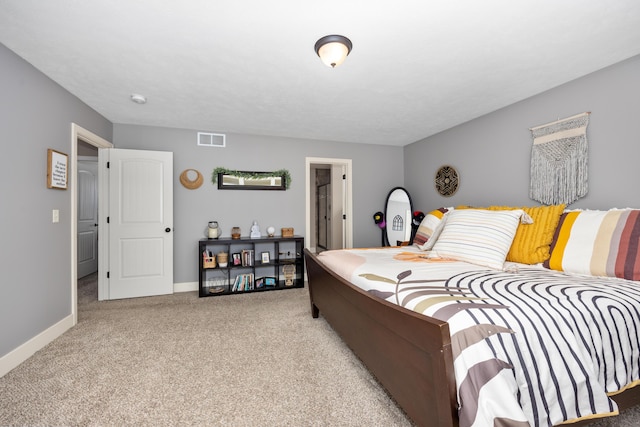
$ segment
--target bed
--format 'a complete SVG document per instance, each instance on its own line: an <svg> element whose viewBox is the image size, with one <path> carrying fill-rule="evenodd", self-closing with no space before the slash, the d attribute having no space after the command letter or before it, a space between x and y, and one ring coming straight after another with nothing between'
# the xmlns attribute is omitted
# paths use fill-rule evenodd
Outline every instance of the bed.
<svg viewBox="0 0 640 427"><path fill-rule="evenodd" d="M640 211L626 210L568 212L558 205L552 215L541 216L537 208L486 211L450 209L442 215L432 212L425 219L429 237L410 247L355 249L327 252L317 255L305 250L312 316L323 316L417 426L552 425L567 421L575 425L587 424L597 418L616 415L619 411L640 402L639 382L640 346L640 288L635 275L640 272L637 243L640 228ZM514 229L499 268L483 265L475 259L465 260L466 252L453 257L447 244L461 244L470 230L456 237L465 218L477 215L506 215ZM507 255L523 242L531 247L533 241L546 245L545 264L510 262ZM521 218L532 217L538 233L542 223L547 223L545 239L533 238ZM546 289L552 289L542 302L530 298ZM577 305L579 315L569 313L566 305ZM603 246L618 248L603 256ZM482 224L492 223L482 216ZM472 251L472 259L482 248Z"/></svg>

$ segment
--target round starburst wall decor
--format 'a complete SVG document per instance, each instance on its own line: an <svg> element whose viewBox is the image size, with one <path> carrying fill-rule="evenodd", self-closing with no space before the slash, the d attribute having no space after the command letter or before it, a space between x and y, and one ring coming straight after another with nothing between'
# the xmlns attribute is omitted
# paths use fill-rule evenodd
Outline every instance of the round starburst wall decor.
<svg viewBox="0 0 640 427"><path fill-rule="evenodd" d="M441 166L437 172L435 178L435 186L438 193L444 196L448 197L453 195L457 191L459 183L459 176L457 171L453 167L449 166Z"/></svg>

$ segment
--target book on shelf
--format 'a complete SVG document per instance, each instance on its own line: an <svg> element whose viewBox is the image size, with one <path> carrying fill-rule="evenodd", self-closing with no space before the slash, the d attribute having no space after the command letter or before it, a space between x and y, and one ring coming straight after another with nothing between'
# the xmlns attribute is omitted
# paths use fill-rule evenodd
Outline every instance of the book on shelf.
<svg viewBox="0 0 640 427"><path fill-rule="evenodd" d="M234 283L232 287L232 292L238 292L243 291L254 290L254 273L247 273L245 274L240 274L236 276Z"/></svg>
<svg viewBox="0 0 640 427"><path fill-rule="evenodd" d="M245 266L253 266L254 264L254 255L255 253L253 249L243 249L241 253L242 261L242 265Z"/></svg>

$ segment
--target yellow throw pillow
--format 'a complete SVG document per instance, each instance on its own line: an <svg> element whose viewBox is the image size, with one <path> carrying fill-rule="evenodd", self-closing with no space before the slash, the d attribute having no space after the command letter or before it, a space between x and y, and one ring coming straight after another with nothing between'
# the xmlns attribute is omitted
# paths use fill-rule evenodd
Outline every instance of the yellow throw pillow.
<svg viewBox="0 0 640 427"><path fill-rule="evenodd" d="M478 209L499 210L508 210L523 209L533 220L533 224L519 224L512 244L506 258L507 261L529 264L536 264L546 261L550 256L550 246L561 216L565 208L564 204L559 205L526 207L498 206L493 206ZM461 206L455 209L464 208Z"/></svg>

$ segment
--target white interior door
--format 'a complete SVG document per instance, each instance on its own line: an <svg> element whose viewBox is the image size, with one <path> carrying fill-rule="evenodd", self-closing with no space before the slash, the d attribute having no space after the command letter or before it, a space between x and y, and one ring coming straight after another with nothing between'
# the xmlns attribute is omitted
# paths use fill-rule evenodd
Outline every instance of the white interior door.
<svg viewBox="0 0 640 427"><path fill-rule="evenodd" d="M106 299L115 299L157 295L173 293L173 152L163 152L117 149L106 150L108 157L109 195L108 224L109 242L108 295Z"/></svg>
<svg viewBox="0 0 640 427"><path fill-rule="evenodd" d="M97 157L95 161L77 161L77 168L78 202L77 207L77 277L81 278L98 271L98 165Z"/></svg>

